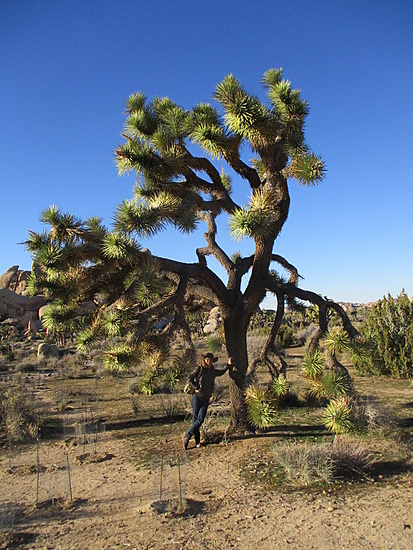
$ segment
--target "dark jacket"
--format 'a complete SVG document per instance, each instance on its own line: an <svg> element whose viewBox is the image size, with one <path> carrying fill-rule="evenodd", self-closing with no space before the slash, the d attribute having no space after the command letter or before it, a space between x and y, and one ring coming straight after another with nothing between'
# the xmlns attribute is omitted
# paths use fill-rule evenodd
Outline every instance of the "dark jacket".
<svg viewBox="0 0 413 550"><path fill-rule="evenodd" d="M188 381L189 383L195 391L196 395L204 399L209 400L213 392L215 379L218 376L222 376L228 370L228 366L224 369L216 369L212 364L209 368L198 366L195 370L190 373Z"/></svg>

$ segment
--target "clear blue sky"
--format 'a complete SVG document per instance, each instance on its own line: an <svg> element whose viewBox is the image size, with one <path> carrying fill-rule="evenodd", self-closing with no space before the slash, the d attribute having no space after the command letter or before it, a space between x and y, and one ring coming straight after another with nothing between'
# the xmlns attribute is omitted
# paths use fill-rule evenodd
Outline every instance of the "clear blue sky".
<svg viewBox="0 0 413 550"><path fill-rule="evenodd" d="M280 67L311 106L307 124L307 143L327 161L327 179L316 188L304 188L292 181L290 187L292 200L290 216L274 249L296 266L304 279L300 285L339 301L373 302L389 292L395 297L404 288L411 297L413 293L413 108L413 3L409 0L333 0L179 1L81 1L1 0L0 5L0 274L14 264L30 270L31 258L19 242L26 240L29 230L40 231L39 212L52 203L83 218L98 214L109 227L117 203L131 196L134 178L117 176L113 151L122 140L124 100L134 91L143 91L150 97L167 95L188 109L197 103L210 101L216 84L231 71L247 89L264 99L259 81L266 69ZM202 236L181 241L171 230L144 244L157 253L195 262L193 243L202 244ZM248 243L232 243L233 250L250 251ZM244 182L234 182L246 190Z"/></svg>

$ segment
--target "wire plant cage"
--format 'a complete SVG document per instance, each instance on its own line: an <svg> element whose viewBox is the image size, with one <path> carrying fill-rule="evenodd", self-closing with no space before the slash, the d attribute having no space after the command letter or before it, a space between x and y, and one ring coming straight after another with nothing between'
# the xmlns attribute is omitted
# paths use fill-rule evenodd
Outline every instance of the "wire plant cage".
<svg viewBox="0 0 413 550"><path fill-rule="evenodd" d="M152 459L151 463L153 475L153 496L152 507L157 511L161 513L182 513L186 507L186 487L188 466L186 453L175 454L169 455L162 453Z"/></svg>

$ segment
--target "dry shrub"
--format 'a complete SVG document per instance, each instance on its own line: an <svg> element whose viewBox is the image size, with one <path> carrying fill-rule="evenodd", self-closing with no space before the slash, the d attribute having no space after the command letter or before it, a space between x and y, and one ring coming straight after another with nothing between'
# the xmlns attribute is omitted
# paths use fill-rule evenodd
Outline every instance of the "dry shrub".
<svg viewBox="0 0 413 550"><path fill-rule="evenodd" d="M33 372L37 371L38 367L38 363L37 358L29 356L30 357L25 357L20 361L16 364L15 371L16 372Z"/></svg>
<svg viewBox="0 0 413 550"><path fill-rule="evenodd" d="M365 476L375 461L371 455L360 442L349 438L336 437L333 443L318 444L300 443L285 443L276 447L273 454L275 462L282 468L287 482L296 485L310 485L318 483L328 484L334 481L334 479Z"/></svg>
<svg viewBox="0 0 413 550"><path fill-rule="evenodd" d="M318 327L318 326L314 324L312 324L298 331L295 336L295 338L303 347L314 335L316 331L317 333Z"/></svg>
<svg viewBox="0 0 413 550"><path fill-rule="evenodd" d="M7 372L9 369L9 361L6 359L2 357L0 357L0 372Z"/></svg>
<svg viewBox="0 0 413 550"><path fill-rule="evenodd" d="M250 332L247 336L248 358L250 363L255 357L259 356L262 350L267 339L267 335L261 335L255 331Z"/></svg>
<svg viewBox="0 0 413 550"><path fill-rule="evenodd" d="M6 436L13 440L21 440L27 437L32 437L37 434L40 423L40 410L34 398L34 394L32 388L23 381L13 386L2 384L0 387L0 420L5 429Z"/></svg>
<svg viewBox="0 0 413 550"><path fill-rule="evenodd" d="M181 393L179 394L159 394L159 400L160 412L163 420L167 422L173 422L179 417L185 414L186 406L186 396Z"/></svg>
<svg viewBox="0 0 413 550"><path fill-rule="evenodd" d="M131 404L134 414L144 416L150 419L159 417L166 422L173 422L179 418L187 414L187 396L182 393L174 393L167 394L161 393L149 396L139 392L137 393L131 393Z"/></svg>
<svg viewBox="0 0 413 550"><path fill-rule="evenodd" d="M85 374L83 366L83 356L76 354L65 354L58 360L54 359L54 362L49 362L50 367L57 372L59 378L64 379L78 379L83 378Z"/></svg>
<svg viewBox="0 0 413 550"><path fill-rule="evenodd" d="M365 406L364 412L369 428L385 431L389 430L394 429L397 423L392 415L380 404L370 399L366 401Z"/></svg>
<svg viewBox="0 0 413 550"><path fill-rule="evenodd" d="M311 445L306 442L304 443L285 443L274 448L274 459L280 465L284 472L286 481L294 485L308 485L316 483L330 483L333 479L333 460L328 445Z"/></svg>
<svg viewBox="0 0 413 550"><path fill-rule="evenodd" d="M335 477L361 476L365 476L374 463L374 458L366 449L364 445L358 441L347 437L342 437L336 436L331 447L331 456L334 466L334 473Z"/></svg>

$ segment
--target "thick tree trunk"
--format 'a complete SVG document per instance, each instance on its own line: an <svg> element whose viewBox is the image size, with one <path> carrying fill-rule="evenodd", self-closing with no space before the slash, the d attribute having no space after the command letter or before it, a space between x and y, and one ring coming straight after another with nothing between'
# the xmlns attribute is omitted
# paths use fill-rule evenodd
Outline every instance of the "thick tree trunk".
<svg viewBox="0 0 413 550"><path fill-rule="evenodd" d="M230 434L243 434L246 432L251 432L252 428L248 420L247 409L245 398L245 386L248 367L247 340L246 336L249 319L249 316L242 316L232 315L229 319L224 319L224 324L226 344L228 356L232 358L232 367L230 371L230 384L231 418L230 425L228 430Z"/></svg>

